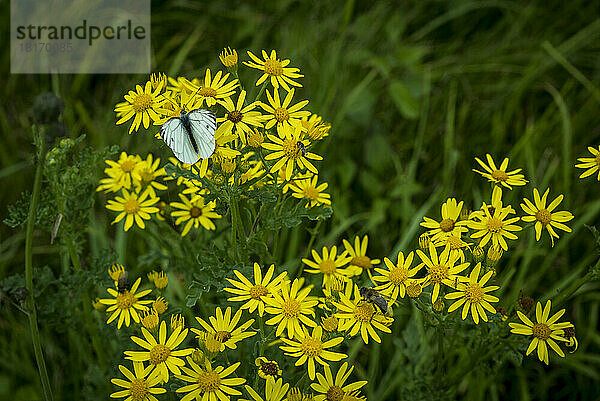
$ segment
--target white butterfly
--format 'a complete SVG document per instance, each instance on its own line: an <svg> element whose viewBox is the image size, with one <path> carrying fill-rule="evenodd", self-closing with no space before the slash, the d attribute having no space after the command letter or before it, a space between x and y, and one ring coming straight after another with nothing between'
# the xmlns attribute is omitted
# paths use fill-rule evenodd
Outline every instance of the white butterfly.
<svg viewBox="0 0 600 401"><path fill-rule="evenodd" d="M163 140L173 151L177 159L181 162L189 164L194 164L200 159L206 159L212 155L215 149L216 115L212 112L205 109L197 109L186 112L184 107L179 117L174 117L165 122L160 129L160 135Z"/></svg>

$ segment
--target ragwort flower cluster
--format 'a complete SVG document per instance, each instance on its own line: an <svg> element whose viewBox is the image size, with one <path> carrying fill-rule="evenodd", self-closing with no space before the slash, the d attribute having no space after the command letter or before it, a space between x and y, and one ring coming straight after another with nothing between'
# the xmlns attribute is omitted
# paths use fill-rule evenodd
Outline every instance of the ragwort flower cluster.
<svg viewBox="0 0 600 401"><path fill-rule="evenodd" d="M315 208L325 210L332 205L327 183L321 180L316 162L324 159L315 149L319 141L328 136L331 126L308 109L309 101L298 96L296 90L302 87L300 69L289 66L290 60L280 60L275 50L263 53L261 58L248 51L250 59L242 64L262 73L257 79L258 95L253 99L238 81L238 52L228 47L219 55L226 71L206 69L200 78L169 77L164 74L154 74L126 94L123 102L115 106L117 125L129 123L128 134L148 129L158 152L164 150L166 163L154 155L142 156L123 152L117 161L106 160L105 174L97 189L114 198L107 201L107 209L118 212L113 223L124 221L123 229L128 232L134 225L143 231L152 223L158 231L175 229L186 241L203 233L219 236L223 229L230 231L229 244L235 259L243 252L240 243L248 235L240 216L240 200L249 199L251 191L269 191L279 197L276 211L287 201L299 215L307 215ZM185 400L227 400L241 396L246 379L234 377L242 361L229 362L229 354L237 351L241 343L259 341L253 360L256 377L264 380L264 395L259 394L257 386L244 388L249 397L256 400L302 399L309 396L309 382L301 390L284 381L285 374L280 367L281 358L290 358L313 380L312 387L320 393L335 391L342 398L363 399L359 390L366 382L348 382L353 369L346 361L333 381L329 364L348 357L343 351L346 335L357 335L350 316L336 317L333 310L325 316L317 306L320 298L304 278L291 279L288 272L272 265L265 269L258 263L253 263L252 277L235 268L224 289L229 295L227 306L215 306L213 316L194 316L191 326L186 325L185 314L170 313L169 278L164 272L148 272L149 284L155 288L139 291L141 277L130 287L122 279L126 274L121 264L110 269L114 287L107 290L114 299L101 299L93 305L107 305L107 323L119 318L117 327L134 325L139 334L131 336L131 347L124 351L125 359L133 361L134 374L121 364L119 368L128 380L112 379L114 384L125 388L110 395L138 400L153 399L167 388L166 384L175 378L186 384L175 389ZM170 150L162 142L157 127L187 111L206 108L216 115L215 150L209 157L187 164L169 156ZM364 274L369 276L380 260L367 257L367 236L361 242L357 236L354 247L347 240L338 254L336 247L323 249L322 257L313 251L314 261L304 259L309 266L308 273L323 273L322 282L329 288L331 282ZM389 333L389 318L376 315L371 322L362 322L365 331L381 342L373 328ZM351 301L369 307L356 293ZM252 235L261 216L262 208L256 216ZM157 292L154 299L145 299L153 291ZM319 325L319 317L330 324Z"/></svg>

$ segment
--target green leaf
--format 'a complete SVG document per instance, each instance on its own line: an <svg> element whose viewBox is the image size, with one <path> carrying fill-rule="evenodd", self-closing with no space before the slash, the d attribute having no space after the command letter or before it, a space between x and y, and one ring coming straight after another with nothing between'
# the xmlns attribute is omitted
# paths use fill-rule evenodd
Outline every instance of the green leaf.
<svg viewBox="0 0 600 401"><path fill-rule="evenodd" d="M410 119L416 119L419 114L419 107L418 103L403 83L399 81L395 80L389 85L388 90L398 110L405 118Z"/></svg>
<svg viewBox="0 0 600 401"><path fill-rule="evenodd" d="M600 233L596 227L594 226L589 225L585 224L585 227L593 234L597 247L599 247L600 249Z"/></svg>

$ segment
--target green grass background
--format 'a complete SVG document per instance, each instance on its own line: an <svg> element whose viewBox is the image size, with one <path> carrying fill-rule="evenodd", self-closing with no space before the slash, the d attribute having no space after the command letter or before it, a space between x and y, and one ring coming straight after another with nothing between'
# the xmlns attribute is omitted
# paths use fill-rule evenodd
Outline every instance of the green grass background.
<svg viewBox="0 0 600 401"><path fill-rule="evenodd" d="M551 195L566 194L562 206L575 214L572 234L564 234L552 250L548 241L535 243L531 229L501 263L507 282L500 292L504 303L514 303L522 289L536 299L550 297L586 272L599 256L592 235L584 225L598 225L600 206L600 184L592 178L579 181L574 159L586 155L586 147L600 145L600 6L590 1L358 1L198 2L184 0L152 3L152 70L190 77L202 75L206 67L219 68L218 53L225 45L237 48L242 60L247 59L244 50L276 49L305 75L297 99L310 99L308 108L333 124L330 137L316 149L325 159L320 165L321 176L329 182L335 214L322 228L316 245L330 245L344 237L367 233L371 236L370 254L394 258L399 250L415 249L421 216L439 217L439 206L449 195L464 200L471 209L488 197L489 187L471 171L475 158L490 152L497 161L510 156L510 168L522 167L531 184L520 194L530 197L532 188L551 188ZM34 171L31 102L39 92L57 91L66 103L63 119L72 138L85 132L88 144L99 148L116 143L123 150L144 155L151 150L166 159L168 152L154 149L148 134L127 135L125 126L115 127L113 108L127 90L147 77L130 75L9 75L9 1L0 2L2 13L0 131L0 174L2 217L7 215L6 206L16 201L22 191L31 189ZM474 369L460 386L463 399L599 399L600 364L598 323L600 295L598 282L584 286L567 304L567 318L576 324L579 351L546 367L531 356L520 367L507 362L501 370ZM43 344L57 398L82 393L82 398L105 399L113 387L98 380L104 374L90 354L88 340L76 325L64 328L72 332L66 338L40 320ZM16 399L41 399L41 390L25 316L4 302L0 314L0 397L16 394ZM401 352L407 341L385 342L372 345L358 372L370 381L367 394L371 400L411 399L418 394L435 394L435 389L414 388L415 378L424 373ZM23 271L24 231L0 226L0 278ZM118 233L109 223L112 217L97 201L93 226L89 227L90 257L100 248L114 246ZM279 259L293 267L305 251L307 231L300 229L284 233ZM33 253L35 265L60 263L60 249L50 245L47 233L37 235ZM124 261L135 266L137 251L146 250L137 237L139 232L130 234ZM257 79L257 72L241 68L241 78L248 83ZM504 195L517 210L520 199L514 192Z"/></svg>

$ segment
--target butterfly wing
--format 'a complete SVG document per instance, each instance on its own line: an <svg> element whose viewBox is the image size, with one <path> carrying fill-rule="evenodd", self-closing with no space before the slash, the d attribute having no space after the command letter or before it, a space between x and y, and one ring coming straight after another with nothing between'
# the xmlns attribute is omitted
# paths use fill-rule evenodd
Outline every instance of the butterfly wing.
<svg viewBox="0 0 600 401"><path fill-rule="evenodd" d="M216 145L215 141L216 121L216 117L214 113L205 109L197 109L189 112L188 115L190 123L190 129L198 147L198 154L201 159L206 159L214 153Z"/></svg>
<svg viewBox="0 0 600 401"><path fill-rule="evenodd" d="M160 129L160 136L164 141L172 150L177 159L181 162L189 164L195 164L198 160L198 154L195 152L183 123L179 117L174 117L165 122Z"/></svg>

